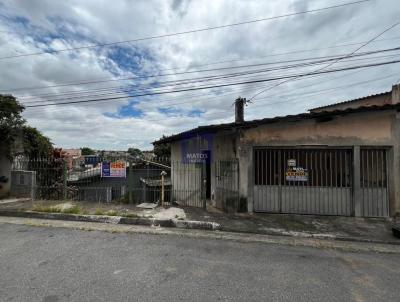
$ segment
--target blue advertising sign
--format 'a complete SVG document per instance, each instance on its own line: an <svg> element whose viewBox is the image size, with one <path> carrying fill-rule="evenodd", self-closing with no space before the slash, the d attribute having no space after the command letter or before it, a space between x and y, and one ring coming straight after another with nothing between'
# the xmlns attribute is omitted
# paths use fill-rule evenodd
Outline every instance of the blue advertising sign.
<svg viewBox="0 0 400 302"><path fill-rule="evenodd" d="M211 159L212 154L213 144L213 134L204 134L193 137L188 138L181 141L181 150L182 162L187 164L192 163L201 163L206 162L207 164L211 163L212 157Z"/></svg>
<svg viewBox="0 0 400 302"><path fill-rule="evenodd" d="M110 162L104 162L106 161L102 162L101 167L101 177L110 177Z"/></svg>

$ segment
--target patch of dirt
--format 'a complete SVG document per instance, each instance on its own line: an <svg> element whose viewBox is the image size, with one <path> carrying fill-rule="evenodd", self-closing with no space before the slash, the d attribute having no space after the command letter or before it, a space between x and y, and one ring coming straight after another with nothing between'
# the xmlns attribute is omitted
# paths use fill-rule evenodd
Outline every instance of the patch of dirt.
<svg viewBox="0 0 400 302"><path fill-rule="evenodd" d="M75 207L75 205L70 202L65 202L67 203L63 203L55 205L52 207L62 212L67 211Z"/></svg>
<svg viewBox="0 0 400 302"><path fill-rule="evenodd" d="M116 202L108 203L103 203L79 201L41 200L29 201L22 203L4 204L0 205L0 209L23 211L37 211L50 212L67 213L75 208L79 209L78 213L73 214L100 215L116 216L131 217L138 217L162 219L169 219L186 220L186 216L185 212L182 208L174 207L163 208L161 207L157 207L153 209L147 209L139 208L134 204L114 203Z"/></svg>
<svg viewBox="0 0 400 302"><path fill-rule="evenodd" d="M163 209L165 208L160 208L156 210L156 213L154 213L154 218L159 219L172 219L185 220L186 218L186 216L184 210L180 208L172 207L171 208Z"/></svg>

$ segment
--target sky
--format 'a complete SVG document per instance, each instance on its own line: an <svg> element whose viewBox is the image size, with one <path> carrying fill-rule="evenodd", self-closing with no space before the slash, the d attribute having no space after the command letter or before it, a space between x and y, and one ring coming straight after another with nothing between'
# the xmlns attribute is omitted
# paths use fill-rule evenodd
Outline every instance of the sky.
<svg viewBox="0 0 400 302"><path fill-rule="evenodd" d="M155 92L159 89L172 90L277 77L298 72L312 72L325 65L298 67L288 70L264 70L257 73L200 82L193 80L200 77L219 76L285 64L289 61L350 54L400 19L400 6L397 0L374 0L338 8L225 28L99 47L93 47L57 52L53 51L85 46L150 37L278 16L351 2L350 0L279 0L262 1L216 0L212 1L192 0L138 0L134 1L78 0L73 1L31 0L0 0L0 92L14 94L24 106L71 101L119 97L112 100L39 107L27 107L23 115L27 122L41 131L58 147L73 148L86 146L97 149L126 150L131 147L149 150L152 142L164 135L170 135L202 125L232 122L234 118L233 102L239 96L249 98L265 89L245 107L245 120L300 113L314 107L391 90L393 84L400 82L400 63L270 82L261 82L165 94L136 96ZM364 46L357 53L400 47L400 25ZM326 69L400 59L399 50L376 54L363 60L339 61ZM191 83L175 82L192 79Z"/></svg>

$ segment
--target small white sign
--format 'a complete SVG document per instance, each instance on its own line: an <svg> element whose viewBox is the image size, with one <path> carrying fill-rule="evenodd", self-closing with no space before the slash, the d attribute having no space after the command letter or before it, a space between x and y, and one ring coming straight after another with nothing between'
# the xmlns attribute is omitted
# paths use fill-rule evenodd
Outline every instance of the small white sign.
<svg viewBox="0 0 400 302"><path fill-rule="evenodd" d="M288 159L287 163L289 167L296 167L296 159Z"/></svg>

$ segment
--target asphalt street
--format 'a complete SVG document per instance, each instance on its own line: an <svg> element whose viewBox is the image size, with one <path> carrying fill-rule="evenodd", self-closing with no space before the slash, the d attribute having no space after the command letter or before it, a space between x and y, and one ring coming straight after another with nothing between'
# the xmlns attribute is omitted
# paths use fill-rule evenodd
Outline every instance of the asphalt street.
<svg viewBox="0 0 400 302"><path fill-rule="evenodd" d="M400 301L400 257L395 255L372 253L350 253L333 250L260 243L243 243L226 240L200 239L163 235L130 234L75 230L70 229L7 224L0 224L0 301L44 301L48 302L65 301L358 301Z"/></svg>

